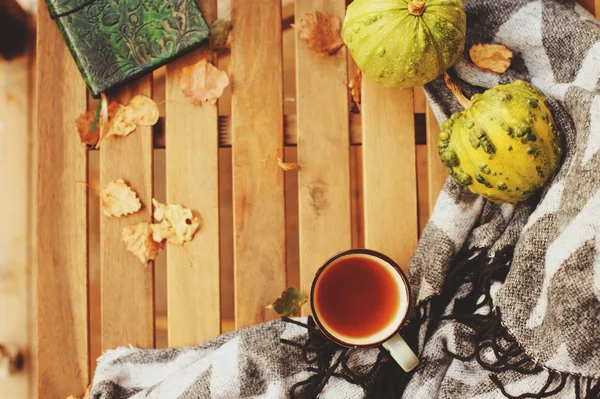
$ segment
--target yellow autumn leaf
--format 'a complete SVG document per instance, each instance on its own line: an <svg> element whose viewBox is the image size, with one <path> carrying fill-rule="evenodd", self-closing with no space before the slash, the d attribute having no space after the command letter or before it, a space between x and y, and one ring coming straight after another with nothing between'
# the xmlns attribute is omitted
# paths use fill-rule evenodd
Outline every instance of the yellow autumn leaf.
<svg viewBox="0 0 600 399"><path fill-rule="evenodd" d="M502 45L494 44L476 44L471 47L470 54L471 59L477 67L485 71L489 71L501 74L505 72L510 67L513 54L511 50Z"/></svg>
<svg viewBox="0 0 600 399"><path fill-rule="evenodd" d="M342 47L343 43L341 36L341 18L325 12L317 11L314 14L308 13L304 15L306 16L298 23L291 26L298 30L299 37L306 40L309 49L320 56L326 56L334 54Z"/></svg>
<svg viewBox="0 0 600 399"><path fill-rule="evenodd" d="M120 217L126 215L132 214L141 209L142 205L140 200L137 196L136 192L131 189L121 178L108 183L105 188L100 191L100 196L103 212L106 216L111 216Z"/></svg>
<svg viewBox="0 0 600 399"><path fill-rule="evenodd" d="M149 261L154 260L160 251L164 246L163 242L158 242L153 239L151 225L148 223L137 223L123 228L121 237L126 246L127 249L140 259L143 264L147 265Z"/></svg>
<svg viewBox="0 0 600 399"><path fill-rule="evenodd" d="M229 84L229 78L227 74L214 66L205 59L203 59L195 64L190 66L184 67L181 72L179 81L180 87L184 95L196 106L201 106L205 103L215 104L218 98L220 98L224 90Z"/></svg>
<svg viewBox="0 0 600 399"><path fill-rule="evenodd" d="M178 204L161 204L153 198L153 203L155 207L154 216L157 223L151 225L153 239L158 242L165 240L172 244L181 245L191 240L200 227L200 221L198 217L193 214L191 210Z"/></svg>
<svg viewBox="0 0 600 399"><path fill-rule="evenodd" d="M141 95L137 95L130 101L129 105L125 106L120 104L116 107L116 111L113 117L110 118L106 126L106 132L104 137L117 136L126 136L132 133L139 126L152 126L158 122L159 116L159 111L157 105L151 98Z"/></svg>

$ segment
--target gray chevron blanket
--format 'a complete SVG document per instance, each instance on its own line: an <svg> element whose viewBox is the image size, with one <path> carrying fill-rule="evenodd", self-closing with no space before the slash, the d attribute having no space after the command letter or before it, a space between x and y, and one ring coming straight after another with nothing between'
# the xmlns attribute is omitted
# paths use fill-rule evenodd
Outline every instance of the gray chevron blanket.
<svg viewBox="0 0 600 399"><path fill-rule="evenodd" d="M363 398L591 398L600 396L600 24L571 0L472 0L467 3L468 35L465 54L450 73L468 96L495 85L518 79L529 81L546 93L556 122L567 143L562 168L545 191L518 206L494 204L472 194L449 180L445 186L410 265L409 277L416 306L410 324L401 331L422 360L415 371L407 375L380 349L346 351L324 340L310 319L276 321L226 334L198 347L163 350L120 348L106 353L99 361L91 395L93 399L124 398ZM482 72L471 64L467 50L475 43L502 43L516 53L511 67L503 76ZM427 96L440 122L461 108L440 79L427 86Z"/></svg>

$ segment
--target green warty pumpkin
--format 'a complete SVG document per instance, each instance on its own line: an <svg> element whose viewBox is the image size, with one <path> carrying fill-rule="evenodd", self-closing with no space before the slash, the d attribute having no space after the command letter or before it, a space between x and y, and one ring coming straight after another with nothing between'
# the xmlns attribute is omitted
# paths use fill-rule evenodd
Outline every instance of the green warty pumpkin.
<svg viewBox="0 0 600 399"><path fill-rule="evenodd" d="M361 71L376 81L387 87L404 88L420 86L435 79L452 66L463 52L466 28L466 19L462 0L355 0L348 6L343 27L343 39Z"/></svg>
<svg viewBox="0 0 600 399"><path fill-rule="evenodd" d="M527 82L516 81L506 85L500 85L472 97L470 102L463 97L462 104L468 109L454 114L442 124L442 130L439 136L438 149L442 162L446 165L451 176L461 185L468 187L471 191L495 202L515 203L526 199L545 184L555 173L559 166L563 150L561 135L557 129L543 93Z"/></svg>

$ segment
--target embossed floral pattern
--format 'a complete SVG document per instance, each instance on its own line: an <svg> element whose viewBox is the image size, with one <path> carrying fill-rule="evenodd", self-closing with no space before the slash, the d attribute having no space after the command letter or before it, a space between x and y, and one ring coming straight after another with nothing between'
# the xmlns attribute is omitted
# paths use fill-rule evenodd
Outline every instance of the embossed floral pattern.
<svg viewBox="0 0 600 399"><path fill-rule="evenodd" d="M63 15L56 18L59 27L92 94L97 97L101 93L152 70L197 46L208 37L209 29L195 1L191 0L97 0L87 5L88 0L46 0L52 16Z"/></svg>

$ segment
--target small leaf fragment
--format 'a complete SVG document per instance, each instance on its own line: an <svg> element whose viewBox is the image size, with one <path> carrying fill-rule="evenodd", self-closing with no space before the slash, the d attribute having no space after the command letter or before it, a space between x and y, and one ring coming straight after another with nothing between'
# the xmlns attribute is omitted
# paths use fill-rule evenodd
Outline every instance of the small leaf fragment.
<svg viewBox="0 0 600 399"><path fill-rule="evenodd" d="M88 386L85 393L83 398L80 399L89 399L90 397L91 389L91 385L88 385ZM79 399L78 397L71 395L70 396L65 399Z"/></svg>
<svg viewBox="0 0 600 399"><path fill-rule="evenodd" d="M308 48L319 56L326 56L335 54L341 48L343 44L341 36L341 18L325 12L317 11L313 14L309 13L305 14L305 18L300 20L299 24L292 24L293 27L298 30L298 34L300 38L307 40Z"/></svg>
<svg viewBox="0 0 600 399"><path fill-rule="evenodd" d="M127 106L117 103L110 103L113 108L113 116L111 117L111 110L109 106L109 120L106 126L106 132L105 137L114 136L127 136L137 129L138 126L152 126L158 122L159 116L159 111L157 105L151 98L141 95L136 95Z"/></svg>
<svg viewBox="0 0 600 399"><path fill-rule="evenodd" d="M351 95L354 102L359 112L361 109L361 89L362 77L362 73L359 69L355 76L350 82L348 86L351 91Z"/></svg>
<svg viewBox="0 0 600 399"><path fill-rule="evenodd" d="M126 215L132 214L140 210L142 206L140 199L137 196L136 192L121 179L117 179L117 180L109 182L104 189L100 191L100 196L103 212L107 216L111 216L120 217Z"/></svg>
<svg viewBox="0 0 600 399"><path fill-rule="evenodd" d="M126 246L127 249L131 252L145 265L152 260L154 260L160 251L164 247L164 243L155 241L153 238L151 226L149 223L138 223L123 228L121 237Z"/></svg>
<svg viewBox="0 0 600 399"><path fill-rule="evenodd" d="M231 21L227 19L217 19L211 24L210 28L209 45L211 49L216 50L214 49L229 48L230 46L232 25Z"/></svg>
<svg viewBox="0 0 600 399"><path fill-rule="evenodd" d="M181 245L191 240L200 227L200 221L198 217L193 214L191 210L178 204L161 204L153 198L153 203L155 207L154 217L158 223L151 225L153 239L158 242L165 240L172 244Z"/></svg>
<svg viewBox="0 0 600 399"><path fill-rule="evenodd" d="M475 65L482 70L489 71L501 74L505 72L511 66L511 59L513 55L512 51L503 45L495 44L476 44L471 47L470 52L470 57Z"/></svg>
<svg viewBox="0 0 600 399"><path fill-rule="evenodd" d="M279 157L277 157L277 161L278 165L284 172L296 169L300 168L299 167L298 163L290 162L285 162Z"/></svg>
<svg viewBox="0 0 600 399"><path fill-rule="evenodd" d="M229 84L229 78L227 74L214 66L205 59L203 59L197 63L183 68L180 75L179 81L180 87L184 95L196 106L201 106L207 102L214 105L221 96L224 90Z"/></svg>
<svg viewBox="0 0 600 399"><path fill-rule="evenodd" d="M295 316L299 315L302 305L307 302L307 298L297 289L293 287L289 287L284 291L282 292L280 297L275 300L272 304L267 306L267 309L273 310L277 313L282 316Z"/></svg>

